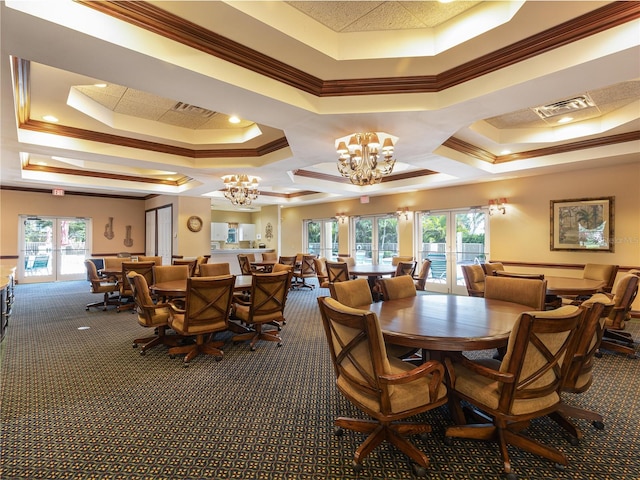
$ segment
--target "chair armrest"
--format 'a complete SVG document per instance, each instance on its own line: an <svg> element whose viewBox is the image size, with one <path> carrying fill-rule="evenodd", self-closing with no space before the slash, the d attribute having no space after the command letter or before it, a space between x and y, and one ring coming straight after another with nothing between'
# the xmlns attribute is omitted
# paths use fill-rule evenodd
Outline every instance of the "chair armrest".
<svg viewBox="0 0 640 480"><path fill-rule="evenodd" d="M449 357L445 358L445 363L452 385L455 385L455 371L454 362L459 364L479 375L504 383L514 383L515 379L513 374L498 371L485 366L470 360L462 355L454 357Z"/></svg>
<svg viewBox="0 0 640 480"><path fill-rule="evenodd" d="M187 312L186 311L184 308L184 305L178 305L172 301L167 304L167 306L175 313L179 313L183 314Z"/></svg>
<svg viewBox="0 0 640 480"><path fill-rule="evenodd" d="M398 374L379 375L379 379L381 382L389 385L409 383L418 379L431 375L431 379L429 383L429 398L433 399L437 398L437 391L444 377L445 370L443 364L435 360L430 360L409 371Z"/></svg>

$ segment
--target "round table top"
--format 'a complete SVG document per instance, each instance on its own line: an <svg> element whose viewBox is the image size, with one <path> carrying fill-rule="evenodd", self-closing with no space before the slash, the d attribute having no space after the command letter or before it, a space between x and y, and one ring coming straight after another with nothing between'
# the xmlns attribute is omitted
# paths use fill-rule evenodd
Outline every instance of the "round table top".
<svg viewBox="0 0 640 480"><path fill-rule="evenodd" d="M489 349L505 346L513 325L521 312L532 310L529 306L499 300L453 295L418 295L414 297L380 302L358 308L369 309L377 314L385 340L390 343L436 351L460 351Z"/></svg>
<svg viewBox="0 0 640 480"><path fill-rule="evenodd" d="M359 265L349 266L349 273L355 275L370 276L387 275L392 274L396 272L397 267L390 265L382 265L379 264L375 265Z"/></svg>
<svg viewBox="0 0 640 480"><path fill-rule="evenodd" d="M602 280L598 280L581 278L546 276L547 284L547 293L554 295L588 295L593 294L601 290L606 284L606 282Z"/></svg>

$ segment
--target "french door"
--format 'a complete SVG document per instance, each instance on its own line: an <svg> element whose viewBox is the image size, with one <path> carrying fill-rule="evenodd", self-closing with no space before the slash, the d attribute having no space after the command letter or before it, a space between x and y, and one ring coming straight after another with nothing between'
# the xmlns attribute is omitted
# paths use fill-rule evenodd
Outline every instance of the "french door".
<svg viewBox="0 0 640 480"><path fill-rule="evenodd" d="M338 256L339 225L336 219L321 219L319 220L306 220L304 223L304 240L305 242L304 251L314 255L332 260Z"/></svg>
<svg viewBox="0 0 640 480"><path fill-rule="evenodd" d="M89 219L70 217L34 217L22 215L20 219L20 227L19 231L21 248L19 256L18 280L23 283L80 280L86 278L86 269L83 262L89 255L91 224Z"/></svg>
<svg viewBox="0 0 640 480"><path fill-rule="evenodd" d="M466 209L419 213L416 231L417 237L415 244L417 246L419 263L426 258L431 259L431 267L426 284L426 289L430 291L466 295L467 291L461 269L462 264L483 263L487 255L488 233L487 209Z"/></svg>
<svg viewBox="0 0 640 480"><path fill-rule="evenodd" d="M353 219L355 234L355 244L352 250L352 255L356 260L356 264L361 265L365 265L390 264L393 256L397 255L399 250L398 243L398 218L394 215L377 216L357 217Z"/></svg>

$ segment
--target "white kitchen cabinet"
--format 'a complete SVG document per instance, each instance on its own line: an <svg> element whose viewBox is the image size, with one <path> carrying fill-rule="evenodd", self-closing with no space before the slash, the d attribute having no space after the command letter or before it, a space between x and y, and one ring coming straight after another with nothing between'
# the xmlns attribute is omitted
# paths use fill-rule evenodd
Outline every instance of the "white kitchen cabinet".
<svg viewBox="0 0 640 480"><path fill-rule="evenodd" d="M212 222L211 225L211 241L226 241L228 236L228 223Z"/></svg>
<svg viewBox="0 0 640 480"><path fill-rule="evenodd" d="M239 224L239 241L251 241L255 240L256 233L256 229L254 224Z"/></svg>

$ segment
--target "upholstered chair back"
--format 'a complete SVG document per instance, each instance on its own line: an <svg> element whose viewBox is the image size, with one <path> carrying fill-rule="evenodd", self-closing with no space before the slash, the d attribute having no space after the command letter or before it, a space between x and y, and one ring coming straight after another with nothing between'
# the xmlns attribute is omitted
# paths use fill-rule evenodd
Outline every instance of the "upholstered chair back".
<svg viewBox="0 0 640 480"><path fill-rule="evenodd" d="M330 289L331 297L341 303L350 307L367 306L374 302L373 301L370 287L368 281L362 277L358 279L342 282L330 283L329 287Z"/></svg>
<svg viewBox="0 0 640 480"><path fill-rule="evenodd" d="M547 280L527 279L486 275L485 280L485 286L484 297L492 299L502 300L529 306L534 310L544 310L545 306L546 284Z"/></svg>

